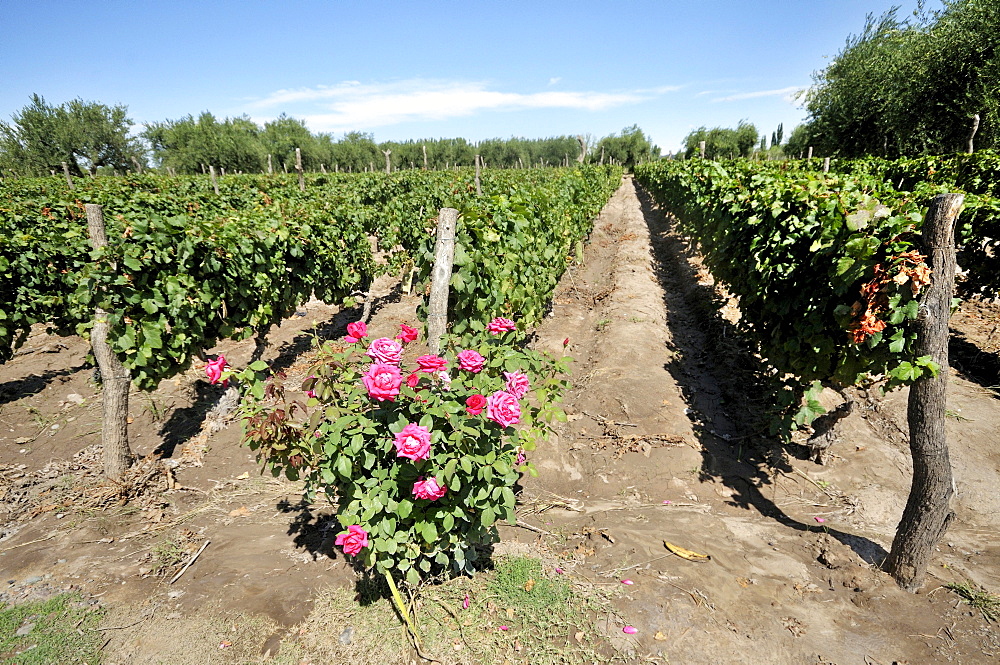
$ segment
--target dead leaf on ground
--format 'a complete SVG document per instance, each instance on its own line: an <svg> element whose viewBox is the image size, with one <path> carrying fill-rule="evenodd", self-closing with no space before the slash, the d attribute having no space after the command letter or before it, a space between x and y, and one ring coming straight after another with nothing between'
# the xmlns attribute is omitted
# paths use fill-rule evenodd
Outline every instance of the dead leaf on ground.
<svg viewBox="0 0 1000 665"><path fill-rule="evenodd" d="M230 511L229 516L232 517L245 517L250 515L251 511L245 506L242 506L234 510Z"/></svg>
<svg viewBox="0 0 1000 665"><path fill-rule="evenodd" d="M665 547L671 552L680 557L693 562L706 562L711 559L710 555L697 553L664 540Z"/></svg>
<svg viewBox="0 0 1000 665"><path fill-rule="evenodd" d="M660 641L664 641L667 639L666 637L662 631L657 631L654 636L654 640Z"/></svg>

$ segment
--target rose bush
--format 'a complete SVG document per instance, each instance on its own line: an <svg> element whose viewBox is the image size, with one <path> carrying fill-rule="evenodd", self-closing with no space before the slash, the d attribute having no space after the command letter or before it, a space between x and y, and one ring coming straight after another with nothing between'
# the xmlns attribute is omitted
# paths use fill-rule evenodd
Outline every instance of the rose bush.
<svg viewBox="0 0 1000 665"><path fill-rule="evenodd" d="M497 540L496 520L515 521L514 485L522 472L534 473L526 455L547 432L551 419L566 419L557 406L567 383L561 377L568 358L556 359L525 348L523 336L513 323L502 322L500 334L493 334L481 323L476 337L445 339L445 352L408 359L405 347L417 337L414 330L404 326L396 338L403 346L397 363L394 339L380 338L366 344L367 328L351 327L347 338L321 346L301 390L312 397L288 398L280 375L267 376L259 362L239 376L254 398L244 402L245 440L274 475L305 480L309 499L321 492L336 505L336 516L343 530L336 543L362 567L415 584L432 571L472 572L483 546Z"/></svg>

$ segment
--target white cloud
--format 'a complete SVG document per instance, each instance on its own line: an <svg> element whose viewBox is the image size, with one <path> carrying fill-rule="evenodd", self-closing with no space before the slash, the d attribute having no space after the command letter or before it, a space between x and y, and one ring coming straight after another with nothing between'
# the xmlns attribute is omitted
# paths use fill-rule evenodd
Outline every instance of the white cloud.
<svg viewBox="0 0 1000 665"><path fill-rule="evenodd" d="M791 103L795 101L798 95L796 94L804 88L800 86L791 86L784 88L771 90L757 91L745 93L741 93L725 97L718 98L711 100L714 102L726 102L773 96L782 96L787 101Z"/></svg>
<svg viewBox="0 0 1000 665"><path fill-rule="evenodd" d="M676 89L672 86L619 92L569 91L550 91L523 93L499 91L482 82L469 82L417 79L384 83L364 84L357 81L345 81L335 85L279 90L249 104L253 110L283 111L304 119L313 131L335 132L372 128L419 120L437 120L470 115L487 110L504 111L550 108L575 109L597 111L640 102Z"/></svg>
<svg viewBox="0 0 1000 665"><path fill-rule="evenodd" d="M548 84L550 86L554 85L561 81L561 77L553 77L549 79Z"/></svg>

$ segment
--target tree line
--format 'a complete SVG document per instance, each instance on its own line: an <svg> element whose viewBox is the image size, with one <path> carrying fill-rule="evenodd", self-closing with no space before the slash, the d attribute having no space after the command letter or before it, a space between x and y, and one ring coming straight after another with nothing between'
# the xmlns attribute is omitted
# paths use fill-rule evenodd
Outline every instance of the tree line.
<svg viewBox="0 0 1000 665"><path fill-rule="evenodd" d="M203 173L210 165L229 173L293 171L296 167L296 148L300 152L303 170L354 172L374 170L416 168L441 169L474 164L476 154L490 168L521 168L555 166L583 162L618 163L627 167L659 158L660 150L636 124L603 138L567 135L534 139L516 137L490 139L475 143L460 137L377 142L371 133L349 132L339 138L327 133L312 133L302 120L283 115L260 126L247 116L219 119L209 112L173 120L146 123L137 135L133 134L133 123L124 104L112 106L77 99L55 106L36 93L29 104L13 115L10 123L0 122L0 175L43 176L67 168L71 175L140 171L151 168L178 174Z"/></svg>

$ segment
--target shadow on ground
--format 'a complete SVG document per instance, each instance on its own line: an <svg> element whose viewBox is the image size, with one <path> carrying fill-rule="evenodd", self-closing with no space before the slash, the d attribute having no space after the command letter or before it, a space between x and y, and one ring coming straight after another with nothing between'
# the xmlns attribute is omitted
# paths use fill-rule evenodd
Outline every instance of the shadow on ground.
<svg viewBox="0 0 1000 665"><path fill-rule="evenodd" d="M721 309L726 303L713 286L699 282L695 268L687 261L693 254L690 244L673 232L670 218L660 211L646 192L637 186L637 192L650 234L657 274L663 288L668 314L668 323L675 351L665 368L683 390L695 431L701 445L703 460L700 472L702 480L716 479L732 490L731 505L754 510L789 529L799 531L818 531L817 527L791 518L762 492L777 473L788 474L792 469L780 445L766 435L768 414L776 388L772 374L744 341L737 326L722 316ZM868 564L880 564L887 554L883 546L865 537L825 527L823 531L850 548Z"/></svg>

